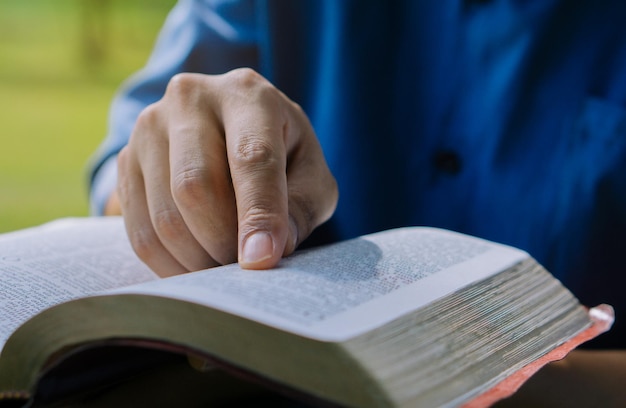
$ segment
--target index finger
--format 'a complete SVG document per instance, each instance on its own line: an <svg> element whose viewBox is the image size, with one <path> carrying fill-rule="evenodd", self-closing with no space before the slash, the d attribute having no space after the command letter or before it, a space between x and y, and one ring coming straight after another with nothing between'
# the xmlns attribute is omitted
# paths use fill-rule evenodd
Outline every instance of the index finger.
<svg viewBox="0 0 626 408"><path fill-rule="evenodd" d="M239 74L238 80L248 82L241 88L248 91L245 95L235 94L228 99L221 113L226 137L227 154L236 201L238 220L238 259L242 267L252 269L263 269L275 266L279 261L284 251L289 234L288 196L286 168L287 162L287 153L285 137L288 124L287 115L284 110L286 105L283 95L253 71L246 71Z"/></svg>

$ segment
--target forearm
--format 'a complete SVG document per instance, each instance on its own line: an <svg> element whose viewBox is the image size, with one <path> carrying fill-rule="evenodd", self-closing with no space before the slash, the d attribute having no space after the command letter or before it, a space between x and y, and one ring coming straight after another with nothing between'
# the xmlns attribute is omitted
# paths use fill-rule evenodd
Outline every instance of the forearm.
<svg viewBox="0 0 626 408"><path fill-rule="evenodd" d="M514 396L500 403L498 407L606 407L623 407L626 401L626 350L576 350L571 353L563 360L549 364L532 377Z"/></svg>

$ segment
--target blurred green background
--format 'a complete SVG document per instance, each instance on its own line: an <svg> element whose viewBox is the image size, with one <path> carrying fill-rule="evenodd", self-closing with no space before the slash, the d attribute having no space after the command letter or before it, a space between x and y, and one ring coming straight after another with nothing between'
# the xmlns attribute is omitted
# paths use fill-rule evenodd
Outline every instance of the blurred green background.
<svg viewBox="0 0 626 408"><path fill-rule="evenodd" d="M0 0L0 232L23 228L61 217L88 215L85 167L88 159L105 134L109 103L120 83L145 63L160 27L175 0Z"/></svg>

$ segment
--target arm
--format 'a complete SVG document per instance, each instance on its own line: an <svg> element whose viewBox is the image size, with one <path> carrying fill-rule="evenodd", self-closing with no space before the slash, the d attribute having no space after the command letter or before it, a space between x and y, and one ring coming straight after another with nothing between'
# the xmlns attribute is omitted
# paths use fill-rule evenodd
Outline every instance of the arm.
<svg viewBox="0 0 626 408"><path fill-rule="evenodd" d="M91 195L95 213L114 214L123 213L132 244L139 256L159 274L166 275L205 268L238 260L246 268L265 268L274 266L282 256L291 252L318 225L330 216L336 204L336 185L327 168L313 131L300 108L251 70L238 71L224 76L176 74L182 72L225 72L236 66L257 66L254 21L251 3L245 2L211 10L200 1L179 2L168 19L147 67L128 83L113 103L109 135L99 152L93 166ZM218 14L237 34L211 29L211 23ZM251 103L250 94L260 89L262 95Z"/></svg>

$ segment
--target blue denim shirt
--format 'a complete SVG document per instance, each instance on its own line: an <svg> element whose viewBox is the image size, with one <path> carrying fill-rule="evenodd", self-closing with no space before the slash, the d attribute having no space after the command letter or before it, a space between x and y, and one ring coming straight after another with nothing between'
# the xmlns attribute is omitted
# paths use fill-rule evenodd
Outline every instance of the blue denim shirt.
<svg viewBox="0 0 626 408"><path fill-rule="evenodd" d="M621 255L626 253L626 2L619 0L472 0L403 1L325 0L241 1L181 0L167 19L148 65L124 85L112 104L109 134L93 160L92 197L95 212L100 211L115 182L114 154L126 143L140 109L160 98L170 77L179 72L222 73L242 65L258 70L307 111L320 140L328 162L339 183L340 199L335 216L310 239L315 242L343 239L369 232L404 225L430 225L460 231L519 247L533 255L589 305L605 302L615 304L619 317L612 334L602 341L624 347L626 335L620 312L626 316L626 263Z"/></svg>

